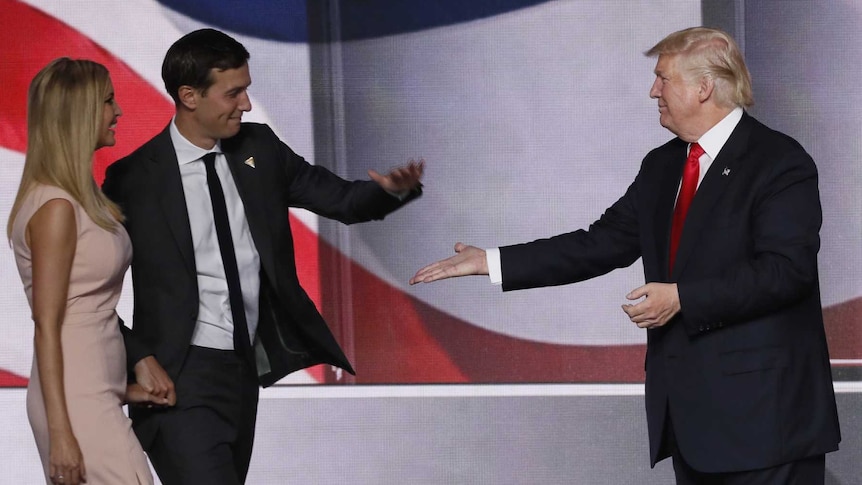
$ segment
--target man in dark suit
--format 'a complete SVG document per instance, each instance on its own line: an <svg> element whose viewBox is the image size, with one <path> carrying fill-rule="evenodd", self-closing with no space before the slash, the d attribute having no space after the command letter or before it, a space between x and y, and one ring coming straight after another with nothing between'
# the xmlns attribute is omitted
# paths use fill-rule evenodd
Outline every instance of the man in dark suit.
<svg viewBox="0 0 862 485"><path fill-rule="evenodd" d="M678 483L741 484L824 483L826 453L837 449L840 436L819 294L817 259L821 213L815 163L796 141L763 125L743 111L752 104L750 77L736 43L723 31L696 27L671 34L646 53L658 58L650 96L658 101L661 124L677 137L647 154L631 187L590 228L524 244L487 250L456 243L456 255L418 270L410 284L472 274L489 274L507 290L566 284L598 276L642 258L647 283L626 295L629 300L643 300L622 307L632 322L647 330L646 403L652 465L671 455Z"/></svg>
<svg viewBox="0 0 862 485"><path fill-rule="evenodd" d="M351 365L297 279L288 207L301 207L348 224L382 218L419 195L423 164L412 162L385 175L370 170L371 181L345 181L322 167L310 165L277 138L267 125L240 122L243 114L252 108L246 91L251 82L246 49L236 40L216 30L203 29L180 38L167 52L161 74L177 108L174 119L163 131L129 156L108 167L103 189L124 211L126 228L133 243L134 320L132 329L125 332L128 360L137 381L154 394L169 398L176 405L163 408L131 408L135 429L161 480L167 484L235 484L244 482L251 457L259 386L269 386L289 373L322 362L353 372Z"/></svg>

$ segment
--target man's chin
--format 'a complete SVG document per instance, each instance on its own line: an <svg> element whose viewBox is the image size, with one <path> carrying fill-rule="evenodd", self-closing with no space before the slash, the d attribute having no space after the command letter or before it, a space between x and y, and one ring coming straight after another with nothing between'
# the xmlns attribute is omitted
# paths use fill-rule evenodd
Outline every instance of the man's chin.
<svg viewBox="0 0 862 485"><path fill-rule="evenodd" d="M673 130L670 123L666 120L664 115L660 115L660 121L659 119L660 124L663 128L667 129L672 132L673 132Z"/></svg>

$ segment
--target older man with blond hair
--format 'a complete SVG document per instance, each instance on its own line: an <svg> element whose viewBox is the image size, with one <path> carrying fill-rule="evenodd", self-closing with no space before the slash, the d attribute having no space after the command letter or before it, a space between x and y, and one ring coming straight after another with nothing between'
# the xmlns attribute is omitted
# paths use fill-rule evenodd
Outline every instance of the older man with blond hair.
<svg viewBox="0 0 862 485"><path fill-rule="evenodd" d="M643 259L646 284L629 292L623 309L632 322L647 332L646 399L651 465L671 455L678 484L824 484L826 452L837 450L840 436L819 292L817 259L821 213L816 164L793 138L768 128L744 112L753 102L750 76L739 48L731 37L720 30L698 27L672 33L645 53L657 60L650 96L657 100L661 125L676 137L648 153L628 191L588 228L524 244L485 250L457 243L454 256L419 269L411 284L473 274L487 274L505 290L569 284L598 276Z"/></svg>

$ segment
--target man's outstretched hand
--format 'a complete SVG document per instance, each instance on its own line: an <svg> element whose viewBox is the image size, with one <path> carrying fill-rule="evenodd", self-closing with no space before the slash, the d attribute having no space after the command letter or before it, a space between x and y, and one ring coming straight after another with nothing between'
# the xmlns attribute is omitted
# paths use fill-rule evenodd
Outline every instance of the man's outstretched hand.
<svg viewBox="0 0 862 485"><path fill-rule="evenodd" d="M459 242L454 245L455 255L428 265L420 269L409 281L411 285L419 283L428 283L442 279L471 275L488 275L488 271L486 256L486 252L482 249Z"/></svg>
<svg viewBox="0 0 862 485"><path fill-rule="evenodd" d="M419 187L424 170L425 161L421 158L418 163L411 159L407 165L398 167L392 170L386 175L382 175L374 170L369 170L368 174L372 180L376 182L386 191L393 194L404 194Z"/></svg>

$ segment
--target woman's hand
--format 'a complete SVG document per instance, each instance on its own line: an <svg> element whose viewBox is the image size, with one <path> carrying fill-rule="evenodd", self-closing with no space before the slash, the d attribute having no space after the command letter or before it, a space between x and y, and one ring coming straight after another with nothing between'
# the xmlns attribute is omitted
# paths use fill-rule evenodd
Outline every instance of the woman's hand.
<svg viewBox="0 0 862 485"><path fill-rule="evenodd" d="M72 433L70 431L59 433L51 436L50 440L49 463L49 474L50 478L54 484L71 485L78 485L82 483L86 483L86 472L82 454L80 448L76 439Z"/></svg>
<svg viewBox="0 0 862 485"><path fill-rule="evenodd" d="M153 407L166 407L174 404L168 397L162 397L152 394L147 391L138 383L127 384L127 387L124 402L130 405Z"/></svg>

